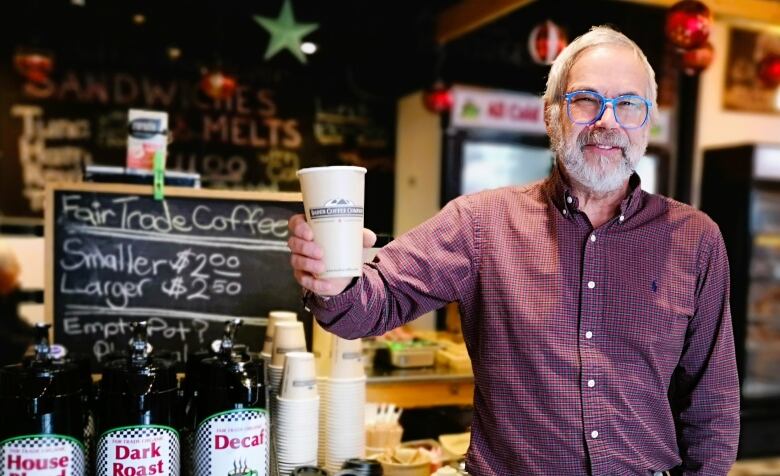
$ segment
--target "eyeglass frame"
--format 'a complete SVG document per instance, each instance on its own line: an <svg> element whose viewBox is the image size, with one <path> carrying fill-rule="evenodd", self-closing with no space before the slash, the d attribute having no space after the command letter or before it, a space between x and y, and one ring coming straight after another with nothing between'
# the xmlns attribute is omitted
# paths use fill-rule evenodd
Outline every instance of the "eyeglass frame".
<svg viewBox="0 0 780 476"><path fill-rule="evenodd" d="M606 109L607 104L612 104L613 114L616 121L622 128L631 130L635 129L639 129L645 126L649 118L652 107L652 102L644 97L634 94L626 94L617 96L613 98L608 98L595 91L589 90L576 90L564 94L562 98L566 101L566 107L567 115L572 123L580 125L592 125L601 119ZM645 118L641 124L633 127L628 127L623 124L615 113L615 103L622 98L636 98L644 102L647 107ZM578 93L587 93L601 98L601 109L591 121L585 122L579 122L574 120L571 116L570 108L571 104L571 98Z"/></svg>

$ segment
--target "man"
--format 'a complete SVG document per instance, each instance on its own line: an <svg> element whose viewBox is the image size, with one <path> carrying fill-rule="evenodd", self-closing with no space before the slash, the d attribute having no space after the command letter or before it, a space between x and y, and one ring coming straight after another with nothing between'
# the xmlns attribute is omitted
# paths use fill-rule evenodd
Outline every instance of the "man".
<svg viewBox="0 0 780 476"><path fill-rule="evenodd" d="M739 428L739 393L728 299L729 285L726 251L718 228L706 215L688 206L641 190L639 177L632 172L647 146L650 119L657 104L654 73L641 50L628 38L606 27L596 27L570 44L553 63L545 95L545 118L557 164L548 180L525 187L511 187L460 197L450 202L439 214L383 248L358 280L319 280L314 276L324 269L321 254L302 215L290 220L292 263L297 281L307 290L306 303L324 327L346 338L380 334L454 300L459 303L464 337L472 360L475 382L474 415L466 468L474 475L650 475L655 474L726 475L735 458ZM365 245L374 240L367 232Z"/></svg>

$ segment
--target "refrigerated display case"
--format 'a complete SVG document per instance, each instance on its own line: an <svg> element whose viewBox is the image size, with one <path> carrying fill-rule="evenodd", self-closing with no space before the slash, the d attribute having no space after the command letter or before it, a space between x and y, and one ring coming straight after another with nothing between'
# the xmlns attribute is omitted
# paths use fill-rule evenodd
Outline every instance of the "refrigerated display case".
<svg viewBox="0 0 780 476"><path fill-rule="evenodd" d="M457 130L449 135L442 170L442 205L459 195L512 185L524 185L548 177L553 164L553 156L548 146L546 136L514 134L506 132L477 130Z"/></svg>
<svg viewBox="0 0 780 476"><path fill-rule="evenodd" d="M742 400L742 429L740 441L740 456L744 457L780 454L780 144L754 144L705 150L700 207L717 222L723 235L728 254L731 273L731 308Z"/></svg>
<svg viewBox="0 0 780 476"><path fill-rule="evenodd" d="M523 92L498 90L466 86L454 86L452 90L454 106L443 127L443 140L441 205L445 204L456 196L509 185L524 185L548 176L553 163L543 119L543 102L538 95Z"/></svg>

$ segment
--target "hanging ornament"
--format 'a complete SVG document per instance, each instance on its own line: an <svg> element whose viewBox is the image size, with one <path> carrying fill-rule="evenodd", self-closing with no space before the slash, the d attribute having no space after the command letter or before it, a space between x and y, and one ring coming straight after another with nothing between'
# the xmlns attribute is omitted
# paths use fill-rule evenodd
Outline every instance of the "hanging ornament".
<svg viewBox="0 0 780 476"><path fill-rule="evenodd" d="M704 45L696 48L686 50L681 53L681 59L684 73L690 76L692 76L699 73L708 67L712 62L714 58L714 50L713 46L710 42L706 42Z"/></svg>
<svg viewBox="0 0 780 476"><path fill-rule="evenodd" d="M292 54L302 63L306 63L306 58L301 48L303 37L319 28L317 23L296 23L294 16L292 5L290 0L284 0L281 10L277 18L273 18L261 16L254 16L254 20L267 30L271 36L264 57L267 61L283 49L287 49Z"/></svg>
<svg viewBox="0 0 780 476"><path fill-rule="evenodd" d="M669 41L679 48L688 49L696 48L704 45L708 38L712 26L713 20L711 12L705 4L696 0L683 0L672 6L667 13L666 18L665 32Z"/></svg>
<svg viewBox="0 0 780 476"><path fill-rule="evenodd" d="M13 59L15 68L19 74L28 80L34 83L43 83L49 78L54 66L54 61L53 57L50 53L39 51L20 49L15 54Z"/></svg>
<svg viewBox="0 0 780 476"><path fill-rule="evenodd" d="M780 86L780 54L774 54L770 53L761 60L757 65L758 71L758 76L764 86L771 89Z"/></svg>
<svg viewBox="0 0 780 476"><path fill-rule="evenodd" d="M426 90L423 94L423 103L427 110L434 113L445 113L451 110L453 103L452 95L448 87L441 81L436 81L432 88Z"/></svg>
<svg viewBox="0 0 780 476"><path fill-rule="evenodd" d="M528 44L529 51L532 59L536 64L550 65L566 46L568 44L566 35L562 28L549 20L547 20L532 29L529 37Z"/></svg>
<svg viewBox="0 0 780 476"><path fill-rule="evenodd" d="M234 93L237 86L237 81L233 76L227 75L220 70L215 70L211 71L207 71L202 77L200 83L201 90L210 97L217 100L230 98Z"/></svg>

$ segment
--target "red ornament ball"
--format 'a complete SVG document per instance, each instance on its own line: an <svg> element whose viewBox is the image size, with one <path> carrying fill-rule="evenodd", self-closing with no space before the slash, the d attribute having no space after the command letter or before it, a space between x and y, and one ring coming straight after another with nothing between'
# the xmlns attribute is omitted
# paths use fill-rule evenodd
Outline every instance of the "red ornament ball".
<svg viewBox="0 0 780 476"><path fill-rule="evenodd" d="M684 72L689 75L694 75L706 69L712 62L714 58L714 48L710 42L706 42L703 46L687 50L682 53L682 62Z"/></svg>
<svg viewBox="0 0 780 476"><path fill-rule="evenodd" d="M203 92L210 97L217 100L230 98L234 93L237 86L237 82L235 78L222 72L222 71L217 70L208 72L201 78L200 86Z"/></svg>
<svg viewBox="0 0 780 476"><path fill-rule="evenodd" d="M531 57L534 62L538 64L550 65L560 53L568 44L567 37L563 29L550 20L547 20L533 28L529 36L528 46Z"/></svg>
<svg viewBox="0 0 780 476"><path fill-rule="evenodd" d="M780 86L780 54L768 54L758 63L758 77L766 88L775 88Z"/></svg>
<svg viewBox="0 0 780 476"><path fill-rule="evenodd" d="M437 113L449 112L453 105L453 99L450 90L442 83L437 83L423 94L423 101L425 108L432 112Z"/></svg>
<svg viewBox="0 0 780 476"><path fill-rule="evenodd" d="M713 20L711 12L705 4L696 0L684 0L672 6L667 13L666 20L665 30L668 40L678 47L685 49L690 49L700 47L707 41L712 26Z"/></svg>
<svg viewBox="0 0 780 476"><path fill-rule="evenodd" d="M31 52L17 53L14 57L14 65L17 71L26 79L35 83L42 83L47 80L54 67L54 61L51 55L45 53Z"/></svg>

